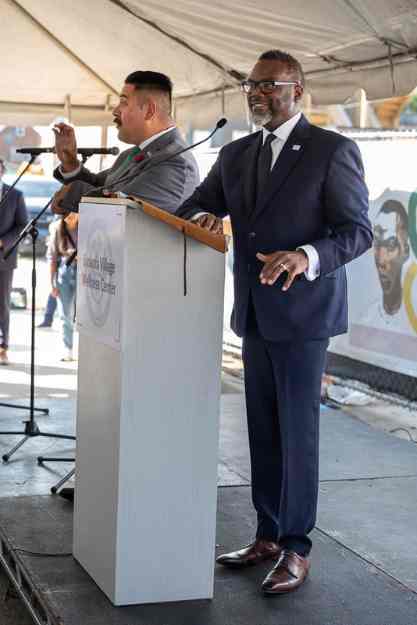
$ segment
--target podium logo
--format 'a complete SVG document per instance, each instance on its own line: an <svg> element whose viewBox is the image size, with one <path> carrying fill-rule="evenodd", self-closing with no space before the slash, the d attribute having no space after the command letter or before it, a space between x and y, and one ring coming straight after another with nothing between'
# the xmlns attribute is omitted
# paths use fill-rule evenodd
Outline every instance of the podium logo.
<svg viewBox="0 0 417 625"><path fill-rule="evenodd" d="M104 326L108 318L117 289L116 282L117 268L113 256L110 239L107 234L105 223L101 220L97 220L92 223L88 236L86 250L81 259L81 287L85 290L86 300L90 318L93 324L98 327Z"/></svg>

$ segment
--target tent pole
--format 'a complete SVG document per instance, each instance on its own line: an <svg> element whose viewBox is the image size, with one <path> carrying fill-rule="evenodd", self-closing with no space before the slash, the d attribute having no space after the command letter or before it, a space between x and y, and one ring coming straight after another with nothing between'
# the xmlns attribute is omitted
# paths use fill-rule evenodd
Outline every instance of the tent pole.
<svg viewBox="0 0 417 625"><path fill-rule="evenodd" d="M108 124L102 124L101 129L101 148L107 148L108 144ZM111 95L112 94L108 94L106 98L106 102L104 108L105 112L107 113L110 111ZM100 172L103 168L104 155L100 155Z"/></svg>
<svg viewBox="0 0 417 625"><path fill-rule="evenodd" d="M360 128L365 128L367 124L367 113L368 103L366 94L365 89L361 88L354 92L354 100L357 104L353 111L353 118L354 126Z"/></svg>
<svg viewBox="0 0 417 625"><path fill-rule="evenodd" d="M71 124L72 118L71 100L71 96L72 95L68 94L65 96L64 105L64 115L67 119L69 124Z"/></svg>

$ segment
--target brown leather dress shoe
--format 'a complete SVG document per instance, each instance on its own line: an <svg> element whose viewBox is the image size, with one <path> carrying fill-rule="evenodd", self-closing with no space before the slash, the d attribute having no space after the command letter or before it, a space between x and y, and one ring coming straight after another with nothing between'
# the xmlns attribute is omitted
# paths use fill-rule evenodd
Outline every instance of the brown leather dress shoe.
<svg viewBox="0 0 417 625"><path fill-rule="evenodd" d="M0 365L8 365L9 363L7 352L8 351L4 348L0 348Z"/></svg>
<svg viewBox="0 0 417 625"><path fill-rule="evenodd" d="M309 572L310 564L308 559L299 555L295 552L283 549L276 565L270 572L265 579L262 585L262 589L264 593L269 595L282 594L292 591L299 587L305 580Z"/></svg>
<svg viewBox="0 0 417 625"><path fill-rule="evenodd" d="M260 562L272 559L277 559L280 553L281 549L277 543L260 539L259 539L249 545L237 551L232 552L220 555L216 558L217 563L227 566L236 568L255 565Z"/></svg>

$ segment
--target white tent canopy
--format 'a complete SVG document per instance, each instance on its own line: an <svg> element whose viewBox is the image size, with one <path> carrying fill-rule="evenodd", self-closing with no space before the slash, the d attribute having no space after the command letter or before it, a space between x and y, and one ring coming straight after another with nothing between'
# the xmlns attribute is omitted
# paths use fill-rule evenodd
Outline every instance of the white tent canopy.
<svg viewBox="0 0 417 625"><path fill-rule="evenodd" d="M17 125L50 123L53 118L71 110L72 120L78 124L99 124L111 121L110 112L126 75L135 69L151 69L169 74L175 85L175 112L180 123L192 118L194 125L211 123L221 114L232 116L244 110L244 101L238 90L240 79L247 75L259 54L267 49L280 48L296 56L304 67L313 104L335 104L345 102L359 86L365 88L370 100L410 93L417 85L417 2L413 0L253 0L204 1L200 0L74 0L0 0L2 31L0 46L2 65L0 76L0 123Z"/></svg>

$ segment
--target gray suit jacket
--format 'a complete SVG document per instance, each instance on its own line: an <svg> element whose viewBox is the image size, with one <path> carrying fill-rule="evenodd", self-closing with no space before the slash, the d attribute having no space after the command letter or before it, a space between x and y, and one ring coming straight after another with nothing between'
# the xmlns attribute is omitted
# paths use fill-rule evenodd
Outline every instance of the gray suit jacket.
<svg viewBox="0 0 417 625"><path fill-rule="evenodd" d="M113 185L112 191L119 191L137 196L168 212L174 213L179 206L190 196L199 182L199 176L197 164L193 155L189 152L174 157L166 162L161 162L170 155L187 146L176 128L151 142L144 150L144 158L139 162L129 158L134 148L122 152L110 169L94 174L84 167L76 176L63 179L59 169L55 169L54 176L63 183L73 183L62 204L65 209L77 212L80 198L95 187L111 184L128 175L136 174L131 180Z"/></svg>
<svg viewBox="0 0 417 625"><path fill-rule="evenodd" d="M15 268L17 264L17 247L13 252L5 261L3 257L4 253L18 236L28 221L27 213L23 195L20 191L13 189L9 194L5 204L0 209L0 238L3 242L3 248L0 252L0 271L9 270ZM4 196L9 189L8 185L3 184L3 189L2 196Z"/></svg>

